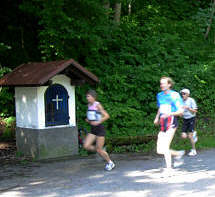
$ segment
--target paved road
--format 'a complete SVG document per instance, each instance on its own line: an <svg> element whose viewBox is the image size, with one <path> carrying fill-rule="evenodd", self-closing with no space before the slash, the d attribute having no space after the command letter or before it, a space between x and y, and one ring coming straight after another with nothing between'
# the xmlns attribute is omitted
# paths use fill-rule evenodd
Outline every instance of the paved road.
<svg viewBox="0 0 215 197"><path fill-rule="evenodd" d="M161 176L161 169L164 164L163 158L159 157L146 156L139 154L113 155L117 167L113 171L109 172L103 171L104 163L100 160L91 157L83 159L78 158L64 161L58 161L46 163L32 163L25 165L2 166L0 170L0 197L34 197L38 196L53 197L126 197L199 197L215 197L215 149L200 152L196 157L191 157L185 156L184 160L184 164L176 168L174 176L163 178Z"/></svg>

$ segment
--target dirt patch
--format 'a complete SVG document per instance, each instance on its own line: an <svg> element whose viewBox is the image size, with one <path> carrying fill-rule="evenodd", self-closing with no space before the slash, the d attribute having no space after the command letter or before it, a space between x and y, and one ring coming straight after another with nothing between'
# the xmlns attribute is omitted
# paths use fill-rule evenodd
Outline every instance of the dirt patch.
<svg viewBox="0 0 215 197"><path fill-rule="evenodd" d="M15 154L17 149L16 148L16 142L0 142L0 158L5 158Z"/></svg>
<svg viewBox="0 0 215 197"><path fill-rule="evenodd" d="M0 162L3 163L1 162L5 163L10 162L16 160L16 150L17 152L16 146L16 142L0 142Z"/></svg>
<svg viewBox="0 0 215 197"><path fill-rule="evenodd" d="M1 165L11 164L15 164L25 161L25 162L28 161L32 161L32 158L28 157L20 156L22 155L17 155L17 153L16 142L14 141L12 142L0 142L0 161Z"/></svg>

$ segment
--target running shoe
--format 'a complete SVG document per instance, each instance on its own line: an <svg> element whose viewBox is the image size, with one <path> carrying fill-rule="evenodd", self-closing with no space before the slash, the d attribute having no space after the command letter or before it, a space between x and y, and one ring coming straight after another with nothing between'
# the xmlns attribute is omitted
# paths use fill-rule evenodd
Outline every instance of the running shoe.
<svg viewBox="0 0 215 197"><path fill-rule="evenodd" d="M175 172L175 170L171 168L165 168L164 167L163 172L162 171L160 176L161 178L165 178L169 177L174 176Z"/></svg>
<svg viewBox="0 0 215 197"><path fill-rule="evenodd" d="M108 163L107 163L105 167L106 172L107 171L111 171L115 166L116 165L112 162Z"/></svg>
<svg viewBox="0 0 215 197"><path fill-rule="evenodd" d="M179 160L185 155L185 151L183 150L179 151L178 152L178 156L175 156L175 159Z"/></svg>
<svg viewBox="0 0 215 197"><path fill-rule="evenodd" d="M191 149L191 150L188 154L189 156L193 156L197 155L197 153L195 149Z"/></svg>
<svg viewBox="0 0 215 197"><path fill-rule="evenodd" d="M184 160L182 159L178 160L174 160L173 165L174 169L175 168L182 166L184 164Z"/></svg>

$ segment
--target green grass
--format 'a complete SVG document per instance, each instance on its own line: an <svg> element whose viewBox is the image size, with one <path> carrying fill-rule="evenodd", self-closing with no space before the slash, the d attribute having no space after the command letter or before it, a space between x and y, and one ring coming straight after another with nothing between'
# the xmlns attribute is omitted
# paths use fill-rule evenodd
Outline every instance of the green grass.
<svg viewBox="0 0 215 197"><path fill-rule="evenodd" d="M198 136L198 140L196 144L196 149L198 150L202 150L206 149L215 148L215 129L214 122L211 118L210 122L205 123L201 121L198 123L196 131ZM139 144L124 145L120 146L116 146L113 144L108 144L107 147L108 152L118 153L131 152L156 153L156 140L152 140L147 143ZM178 128L178 129L171 144L171 148L177 150L184 150L189 151L191 148L191 144L189 138L185 139L181 139L181 128Z"/></svg>

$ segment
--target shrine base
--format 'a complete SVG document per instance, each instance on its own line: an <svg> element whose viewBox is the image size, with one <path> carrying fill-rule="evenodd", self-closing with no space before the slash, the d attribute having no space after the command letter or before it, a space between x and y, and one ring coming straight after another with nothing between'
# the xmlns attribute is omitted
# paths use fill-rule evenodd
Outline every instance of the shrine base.
<svg viewBox="0 0 215 197"><path fill-rule="evenodd" d="M17 151L21 154L28 156L30 156L38 160L49 159L54 158L65 157L75 155L79 154L78 153L78 134L77 127L50 128L48 129L33 129L16 127L16 137Z"/></svg>

